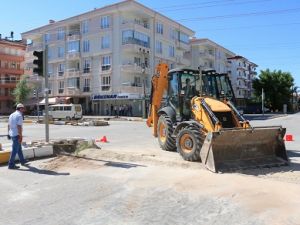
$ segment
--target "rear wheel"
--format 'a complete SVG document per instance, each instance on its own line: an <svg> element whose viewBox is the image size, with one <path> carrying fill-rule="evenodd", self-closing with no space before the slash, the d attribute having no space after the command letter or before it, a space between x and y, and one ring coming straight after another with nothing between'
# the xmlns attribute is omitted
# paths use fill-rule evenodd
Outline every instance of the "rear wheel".
<svg viewBox="0 0 300 225"><path fill-rule="evenodd" d="M162 115L159 117L157 129L158 139L160 146L163 150L170 151L174 151L176 150L176 146L175 139L173 136L172 138L173 128L171 119L167 116L166 115Z"/></svg>
<svg viewBox="0 0 300 225"><path fill-rule="evenodd" d="M198 127L198 129L194 127L186 127L179 131L179 132L176 138L176 144L177 150L183 158L184 159L188 161L199 161L200 159L200 151L202 147L205 137L203 133L202 134Z"/></svg>

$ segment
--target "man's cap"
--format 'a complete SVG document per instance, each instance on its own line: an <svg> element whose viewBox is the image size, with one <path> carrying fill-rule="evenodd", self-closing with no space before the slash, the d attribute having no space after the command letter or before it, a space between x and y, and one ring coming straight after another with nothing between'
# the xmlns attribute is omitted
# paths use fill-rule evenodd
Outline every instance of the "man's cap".
<svg viewBox="0 0 300 225"><path fill-rule="evenodd" d="M23 104L22 103L18 103L20 104L17 104L16 109L25 108Z"/></svg>

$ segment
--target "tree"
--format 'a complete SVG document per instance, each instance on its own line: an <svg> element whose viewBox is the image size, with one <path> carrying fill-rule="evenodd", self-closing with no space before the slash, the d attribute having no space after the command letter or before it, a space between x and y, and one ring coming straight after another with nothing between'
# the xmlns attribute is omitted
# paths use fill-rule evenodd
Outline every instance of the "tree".
<svg viewBox="0 0 300 225"><path fill-rule="evenodd" d="M15 102L18 103L24 103L28 98L30 94L31 90L31 89L28 85L27 78L29 77L23 75L20 81L16 86L16 87L13 92L14 98L15 96Z"/></svg>
<svg viewBox="0 0 300 225"><path fill-rule="evenodd" d="M265 70L261 70L258 78L253 81L253 87L255 91L255 95L258 97L261 96L262 88L264 89L265 97L265 105L273 110L278 110L282 109L284 103L289 105L291 97L293 91L292 88L294 84L294 80L292 76L289 72L283 72L280 70L269 71L271 70L267 69Z"/></svg>

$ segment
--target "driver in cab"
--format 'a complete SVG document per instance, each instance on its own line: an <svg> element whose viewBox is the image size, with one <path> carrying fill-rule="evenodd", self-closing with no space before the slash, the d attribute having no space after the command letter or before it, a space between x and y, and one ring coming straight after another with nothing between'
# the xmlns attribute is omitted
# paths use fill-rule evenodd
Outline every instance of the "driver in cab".
<svg viewBox="0 0 300 225"><path fill-rule="evenodd" d="M190 118L191 110L190 104L191 100L196 94L195 86L192 86L189 78L187 78L185 84L186 82L186 86L184 87L183 88L183 114L186 120Z"/></svg>

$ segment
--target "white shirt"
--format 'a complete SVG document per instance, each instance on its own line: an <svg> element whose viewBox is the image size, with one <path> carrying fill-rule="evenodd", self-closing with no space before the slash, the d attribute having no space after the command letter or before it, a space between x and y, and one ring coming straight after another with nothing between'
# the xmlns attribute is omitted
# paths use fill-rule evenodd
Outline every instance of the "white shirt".
<svg viewBox="0 0 300 225"><path fill-rule="evenodd" d="M12 137L14 137L19 135L17 125L22 126L23 124L23 116L21 112L17 110L9 116L9 128L10 126L9 135Z"/></svg>

